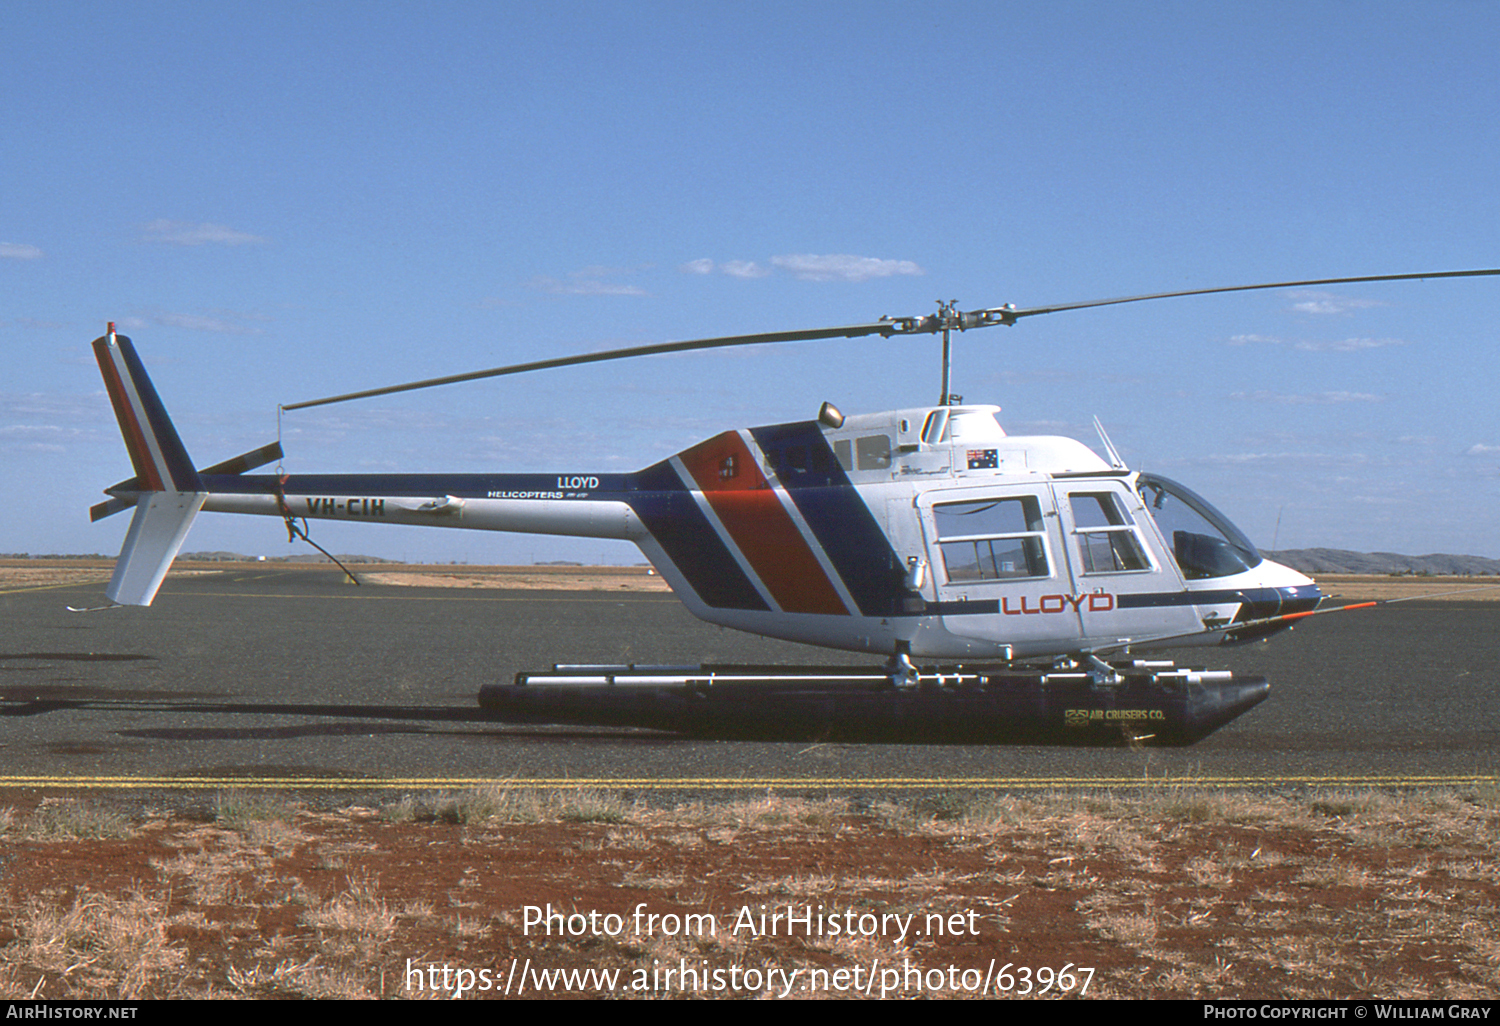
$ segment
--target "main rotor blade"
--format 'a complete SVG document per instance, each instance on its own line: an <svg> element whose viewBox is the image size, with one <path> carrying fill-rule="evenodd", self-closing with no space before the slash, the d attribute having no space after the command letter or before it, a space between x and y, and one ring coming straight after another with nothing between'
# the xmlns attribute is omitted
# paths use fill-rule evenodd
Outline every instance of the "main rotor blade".
<svg viewBox="0 0 1500 1026"><path fill-rule="evenodd" d="M1006 324L1022 317L1054 312L1136 302L1154 299L1269 289L1369 282L1434 279L1500 275L1500 269L1472 270L1331 278L1177 291L1018 309L1003 307L980 312L1000 317Z"/></svg>
<svg viewBox="0 0 1500 1026"><path fill-rule="evenodd" d="M900 326L890 320L874 323L822 329L729 336L640 346L524 363L394 385L284 405L283 409L288 411L352 400L486 378L641 356L767 343L786 342L895 333Z"/></svg>
<svg viewBox="0 0 1500 1026"><path fill-rule="evenodd" d="M1026 308L1007 306L962 313L945 304L938 315L882 319L876 322L839 327L728 336L646 345L516 364L349 393L284 405L287 411L474 380L642 356L749 345L834 338L853 338L871 335L928 334L951 330L963 331L1002 324L1013 325L1019 318L1048 313L1168 298L1269 289L1371 282L1452 278L1500 275L1500 269L1467 270L1315 279L1176 291Z"/></svg>

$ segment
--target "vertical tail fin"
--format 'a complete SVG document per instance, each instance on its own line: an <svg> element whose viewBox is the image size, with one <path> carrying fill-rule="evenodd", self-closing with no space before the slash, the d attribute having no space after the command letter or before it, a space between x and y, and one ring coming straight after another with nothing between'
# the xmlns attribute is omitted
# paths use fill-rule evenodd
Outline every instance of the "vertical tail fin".
<svg viewBox="0 0 1500 1026"><path fill-rule="evenodd" d="M92 343L136 476L134 482L135 512L106 595L113 603L149 606L177 553L195 516L208 495L129 338L117 336L111 323L107 334Z"/></svg>
<svg viewBox="0 0 1500 1026"><path fill-rule="evenodd" d="M198 491L201 487L198 475L129 338L116 335L112 322L107 334L94 341L93 346L114 410L142 491Z"/></svg>

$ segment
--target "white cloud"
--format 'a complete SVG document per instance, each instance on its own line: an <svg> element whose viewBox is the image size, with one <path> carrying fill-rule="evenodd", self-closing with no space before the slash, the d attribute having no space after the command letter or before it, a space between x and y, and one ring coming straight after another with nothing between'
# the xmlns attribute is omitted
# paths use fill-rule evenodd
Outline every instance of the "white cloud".
<svg viewBox="0 0 1500 1026"><path fill-rule="evenodd" d="M729 276L744 279L752 279L764 277L773 273L771 269L753 261L733 260L717 263L709 258L701 258L679 265L678 269L685 273L704 275L710 274L716 271Z"/></svg>
<svg viewBox="0 0 1500 1026"><path fill-rule="evenodd" d="M211 243L230 246L265 243L266 239L224 226L208 223L191 223L159 219L144 226L145 241L187 246L195 246Z"/></svg>
<svg viewBox="0 0 1500 1026"><path fill-rule="evenodd" d="M1296 405L1312 405L1335 404L1358 402L1385 402L1387 397L1373 394L1342 391L1332 391L1310 394L1287 394L1261 390L1253 392L1240 392L1232 393L1229 398L1259 402Z"/></svg>
<svg viewBox="0 0 1500 1026"><path fill-rule="evenodd" d="M771 256L769 266L750 260L733 260L718 262L706 257L697 259L678 265L678 270L684 273L705 275L717 272L740 279L757 279L771 275L777 269L789 272L799 279L811 281L842 281L855 282L897 275L921 275L925 273L915 262L842 254L821 255L811 254Z"/></svg>
<svg viewBox="0 0 1500 1026"><path fill-rule="evenodd" d="M1361 453L1334 454L1311 452L1261 452L1249 453L1212 454L1189 462L1214 465L1243 465L1273 463L1284 463L1334 465L1362 465L1370 462L1369 457Z"/></svg>
<svg viewBox="0 0 1500 1026"><path fill-rule="evenodd" d="M262 330L235 323L231 316L215 316L195 314L166 312L153 315L152 320L157 324L189 330L228 334L260 334Z"/></svg>
<svg viewBox="0 0 1500 1026"><path fill-rule="evenodd" d="M106 436L100 433L100 424L108 424L108 398L102 391L92 395L62 395L43 393L0 393L0 453L64 453L71 444L86 441L96 441Z"/></svg>
<svg viewBox="0 0 1500 1026"><path fill-rule="evenodd" d="M1358 309L1390 305L1381 301L1338 296L1331 293L1304 290L1291 293L1292 297L1296 297L1301 300L1293 304L1293 309L1299 312L1322 315L1339 314Z"/></svg>
<svg viewBox="0 0 1500 1026"><path fill-rule="evenodd" d="M742 261L737 260L725 262L720 267L721 272L730 276L743 279L751 279L764 277L772 273L771 269L762 266L752 261Z"/></svg>
<svg viewBox="0 0 1500 1026"><path fill-rule="evenodd" d="M1232 345L1247 345L1256 344L1265 345L1288 346L1301 351L1320 352L1352 352L1370 349L1406 345L1405 340L1397 339L1355 338L1322 341L1310 340L1288 341L1280 338L1251 334L1232 336L1228 343Z"/></svg>
<svg viewBox="0 0 1500 1026"><path fill-rule="evenodd" d="M569 277L576 278L596 279L623 276L627 276L650 270L654 266L648 263L631 266L590 265L571 273Z"/></svg>
<svg viewBox="0 0 1500 1026"><path fill-rule="evenodd" d="M1348 339L1319 342L1299 342L1294 344L1295 348L1308 351L1350 352L1378 348L1407 345L1406 341L1398 339L1348 338Z"/></svg>
<svg viewBox="0 0 1500 1026"><path fill-rule="evenodd" d="M40 258L43 254L38 247L31 245L0 242L0 258L9 259L28 260Z"/></svg>
<svg viewBox="0 0 1500 1026"><path fill-rule="evenodd" d="M58 425L13 425L0 428L0 451L16 453L34 452L39 453L62 453L67 451L67 444L85 437L88 433L78 428Z"/></svg>
<svg viewBox="0 0 1500 1026"><path fill-rule="evenodd" d="M1482 443L1477 443L1467 450L1465 455L1474 456L1488 456L1500 454L1500 445L1490 445Z"/></svg>
<svg viewBox="0 0 1500 1026"><path fill-rule="evenodd" d="M567 281L545 276L538 276L525 283L526 287L556 295L599 295L644 296L649 294L638 286L605 282L600 280L576 277Z"/></svg>
<svg viewBox="0 0 1500 1026"><path fill-rule="evenodd" d="M799 279L813 281L827 281L838 280L854 282L897 275L921 275L925 272L913 261L883 259L843 254L822 255L806 254L772 256L770 264L792 273Z"/></svg>

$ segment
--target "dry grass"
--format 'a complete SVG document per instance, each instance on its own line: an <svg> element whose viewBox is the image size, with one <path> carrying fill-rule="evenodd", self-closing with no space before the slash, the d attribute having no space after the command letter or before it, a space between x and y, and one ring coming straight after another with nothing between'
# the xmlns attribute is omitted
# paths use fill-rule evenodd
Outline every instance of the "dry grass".
<svg viewBox="0 0 1500 1026"><path fill-rule="evenodd" d="M361 580L368 584L424 587L510 589L565 591L625 591L670 593L670 589L663 579L643 567L527 566L519 567L413 567L391 569L383 566L380 570L357 570Z"/></svg>
<svg viewBox="0 0 1500 1026"><path fill-rule="evenodd" d="M124 816L91 803L65 798L47 798L42 801L23 828L23 836L41 840L124 838L132 834L132 826ZM6 817L5 825L8 829L14 817L13 810L6 810L12 814Z"/></svg>
<svg viewBox="0 0 1500 1026"><path fill-rule="evenodd" d="M1025 795L941 794L875 806L774 796L660 807L589 789L547 792L499 785L470 792L408 797L386 809L315 812L287 799L254 792L222 794L212 824L154 817L133 824L93 803L68 800L0 810L0 995L11 998L294 997L431 997L432 987L412 985L408 965L508 969L512 958L552 969L613 969L650 978L646 996L702 995L692 975L651 976L659 968L759 970L735 994L776 993L771 975L882 964L934 969L1001 964L1095 968L1090 997L1382 997L1450 999L1500 991L1500 806L1496 791L1318 794L1299 797L1162 789L1147 793ZM659 914L712 913L721 927L710 936L666 931L611 936L526 933L523 907L545 903L567 914L647 908ZM849 921L908 921L912 930L767 936L728 927L739 915L790 906ZM926 932L930 923L976 927Z"/></svg>
<svg viewBox="0 0 1500 1026"><path fill-rule="evenodd" d="M515 589L561 591L622 591L671 593L667 584L646 566L461 566L381 564L355 564L354 570L365 584L470 589ZM0 559L0 588L16 589L101 584L111 579L115 561L111 558L93 559ZM327 571L330 564L270 562L207 562L178 559L170 571L170 578L274 569L286 573Z"/></svg>
<svg viewBox="0 0 1500 1026"><path fill-rule="evenodd" d="M386 807L383 814L392 821L437 822L455 824L571 822L584 823L617 823L625 821L630 807L613 794L586 788L541 791L523 786L497 784L453 794L444 793L426 796L408 796Z"/></svg>
<svg viewBox="0 0 1500 1026"><path fill-rule="evenodd" d="M189 914L169 919L163 899L137 892L122 897L83 891L68 904L45 898L30 899L16 913L13 921L18 939L5 949L6 961L13 966L23 965L41 974L25 994L9 993L8 997L63 998L81 995L122 1000L173 995L177 977L186 959L186 950L167 939L168 923L194 918Z"/></svg>

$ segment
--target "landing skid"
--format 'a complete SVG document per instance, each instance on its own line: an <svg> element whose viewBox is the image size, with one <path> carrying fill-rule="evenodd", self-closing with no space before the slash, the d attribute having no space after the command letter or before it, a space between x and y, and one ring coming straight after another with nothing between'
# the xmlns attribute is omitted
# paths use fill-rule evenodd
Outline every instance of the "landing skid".
<svg viewBox="0 0 1500 1026"><path fill-rule="evenodd" d="M706 738L781 741L1102 746L1134 745L1181 746L1195 743L1265 700L1271 687L1264 677L1180 668L1168 661L1099 663L1080 666L1021 665L912 668L915 674L893 673L890 667L839 667L727 665L680 666L559 664L549 671L518 674L513 684L484 686L479 693L480 706L500 720L511 722L650 728Z"/></svg>

